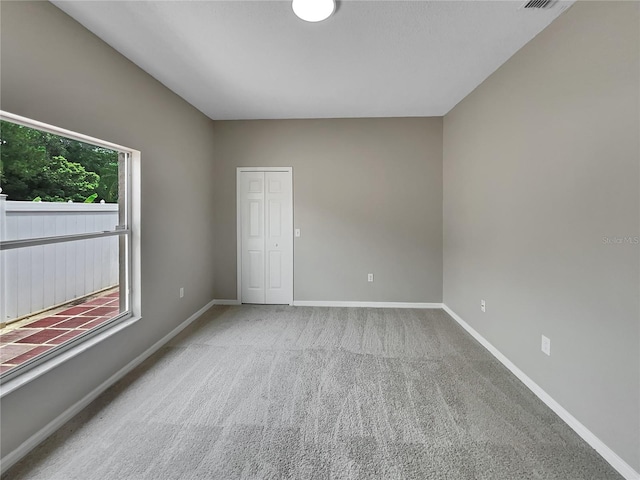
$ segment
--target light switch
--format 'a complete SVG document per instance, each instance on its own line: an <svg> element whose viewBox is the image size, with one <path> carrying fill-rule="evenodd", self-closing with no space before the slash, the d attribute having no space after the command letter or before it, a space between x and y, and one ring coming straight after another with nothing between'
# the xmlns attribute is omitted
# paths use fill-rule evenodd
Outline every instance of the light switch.
<svg viewBox="0 0 640 480"><path fill-rule="evenodd" d="M301 232L300 229L295 229L295 237L299 237L301 236Z"/></svg>

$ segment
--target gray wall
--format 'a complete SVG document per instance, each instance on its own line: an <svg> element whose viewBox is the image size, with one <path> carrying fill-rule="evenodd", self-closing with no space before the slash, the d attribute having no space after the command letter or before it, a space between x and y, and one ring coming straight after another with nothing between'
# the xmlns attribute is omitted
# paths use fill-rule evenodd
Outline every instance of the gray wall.
<svg viewBox="0 0 640 480"><path fill-rule="evenodd" d="M442 118L388 118L384 119L351 119L215 122L217 160L214 188L216 211L216 298L236 299L236 210L235 183L237 166L292 166L294 189L294 226L301 229L302 236L294 241L294 299L299 300L422 302L442 302ZM367 283L367 273L374 273L375 282Z"/></svg>
<svg viewBox="0 0 640 480"><path fill-rule="evenodd" d="M639 237L640 185L639 2L579 2L541 33L448 114L444 121L444 302L518 366L524 372L635 469L640 471L640 369L639 244L605 244L604 237ZM541 333L551 338L552 355L548 358L540 350ZM487 312L482 314L479 307L481 298L487 301Z"/></svg>
<svg viewBox="0 0 640 480"><path fill-rule="evenodd" d="M48 2L1 2L1 109L141 150L142 154L142 320L111 338L2 399L2 456L9 452L212 299L213 287L213 216L211 180L213 173L213 122L175 95ZM178 300L179 286L185 286L185 298Z"/></svg>

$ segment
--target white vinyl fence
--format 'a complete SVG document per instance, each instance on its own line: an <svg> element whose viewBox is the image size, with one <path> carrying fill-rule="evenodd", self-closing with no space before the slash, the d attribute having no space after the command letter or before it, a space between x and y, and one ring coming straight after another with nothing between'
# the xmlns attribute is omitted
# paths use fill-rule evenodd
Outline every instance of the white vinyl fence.
<svg viewBox="0 0 640 480"><path fill-rule="evenodd" d="M53 307L118 284L119 278L119 264L118 237L108 237L5 250L0 253L0 323ZM113 230L118 222L118 204L95 204L7 201L5 195L0 194L0 240L14 240Z"/></svg>

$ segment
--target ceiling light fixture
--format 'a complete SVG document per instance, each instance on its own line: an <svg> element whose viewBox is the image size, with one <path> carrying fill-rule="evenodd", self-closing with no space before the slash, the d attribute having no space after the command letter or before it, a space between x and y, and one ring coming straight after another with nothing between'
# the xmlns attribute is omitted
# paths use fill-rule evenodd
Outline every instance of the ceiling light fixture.
<svg viewBox="0 0 640 480"><path fill-rule="evenodd" d="M319 22L324 20L331 16L335 9L335 0L292 0L292 8L294 12L299 18L308 22Z"/></svg>

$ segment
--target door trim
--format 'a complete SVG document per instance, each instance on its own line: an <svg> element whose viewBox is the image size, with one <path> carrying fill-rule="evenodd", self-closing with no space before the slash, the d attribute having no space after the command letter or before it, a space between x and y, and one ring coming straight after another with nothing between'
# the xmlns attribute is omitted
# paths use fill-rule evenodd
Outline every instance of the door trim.
<svg viewBox="0 0 640 480"><path fill-rule="evenodd" d="M241 209L241 199L240 178L241 172L288 172L291 176L291 184L292 184L290 201L292 214L291 217L290 230L293 236L294 214L295 210L293 202L293 178L292 167L236 167L236 237L237 257L236 261L237 267L237 302L242 305L242 264L241 260L242 248ZM294 242L292 237L291 250L291 256L292 260L291 265L291 300L289 305L293 305L294 291Z"/></svg>

